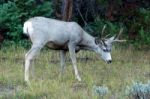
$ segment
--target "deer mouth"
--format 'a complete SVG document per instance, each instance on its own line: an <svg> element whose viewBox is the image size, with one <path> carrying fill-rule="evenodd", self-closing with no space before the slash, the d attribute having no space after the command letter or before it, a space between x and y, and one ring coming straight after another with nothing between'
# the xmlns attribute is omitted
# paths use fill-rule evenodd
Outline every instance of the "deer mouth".
<svg viewBox="0 0 150 99"><path fill-rule="evenodd" d="M109 64L113 61L111 60L107 60L106 63Z"/></svg>

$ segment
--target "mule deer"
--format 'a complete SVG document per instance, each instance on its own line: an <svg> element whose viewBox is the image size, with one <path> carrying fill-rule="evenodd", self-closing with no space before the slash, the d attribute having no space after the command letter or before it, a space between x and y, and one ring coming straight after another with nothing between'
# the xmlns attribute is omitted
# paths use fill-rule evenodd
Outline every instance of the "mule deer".
<svg viewBox="0 0 150 99"><path fill-rule="evenodd" d="M75 22L66 22L48 18L42 17L34 17L25 22L24 25L23 30L24 34L28 35L30 38L32 42L32 46L30 50L26 53L25 58L25 81L29 82L29 69L31 62L34 58L40 51L45 45L54 50L60 50L61 64L61 71L62 73L65 65L65 55L66 51L69 51L73 66L75 74L75 76L79 82L81 79L78 72L76 61L76 53L74 52L81 50L90 50L95 52L100 56L101 56L103 60L104 60L108 63L111 63L112 59L110 54L111 50L112 42L117 41L122 41L117 39L119 38L115 36L114 36L108 39L104 39L96 38L90 35L86 32ZM121 29L119 35L122 31L122 29ZM103 32L104 31L104 27L102 31Z"/></svg>

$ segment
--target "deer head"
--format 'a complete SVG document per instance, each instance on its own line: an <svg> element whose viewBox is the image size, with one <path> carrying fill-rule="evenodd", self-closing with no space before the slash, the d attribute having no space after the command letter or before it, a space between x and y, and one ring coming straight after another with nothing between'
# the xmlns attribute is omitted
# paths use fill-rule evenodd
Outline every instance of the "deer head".
<svg viewBox="0 0 150 99"><path fill-rule="evenodd" d="M119 37L123 31L123 28L121 28L118 34L118 35L113 36L109 38L97 38L96 37L95 42L99 47L99 53L101 53L102 60L103 58L107 63L111 63L112 59L111 56L110 52L111 54L112 47L112 43L117 42L123 42L127 40L119 40ZM103 34L106 27L106 26L105 24L102 30L102 33L100 34Z"/></svg>

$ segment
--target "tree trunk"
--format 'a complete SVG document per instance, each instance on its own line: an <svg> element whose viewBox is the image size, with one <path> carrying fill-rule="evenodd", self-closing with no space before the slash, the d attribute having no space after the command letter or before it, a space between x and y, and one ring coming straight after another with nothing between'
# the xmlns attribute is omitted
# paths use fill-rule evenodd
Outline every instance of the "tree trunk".
<svg viewBox="0 0 150 99"><path fill-rule="evenodd" d="M67 21L71 21L72 15L73 4L73 0L63 0L62 3L62 20Z"/></svg>
<svg viewBox="0 0 150 99"><path fill-rule="evenodd" d="M109 5L105 14L106 18L111 21L114 21L113 11L115 10L114 6L115 8L115 1L113 0L108 0Z"/></svg>
<svg viewBox="0 0 150 99"><path fill-rule="evenodd" d="M55 15L57 19L61 19L62 15L61 14L61 6L60 8L61 4L61 1L59 0L53 0L54 8Z"/></svg>
<svg viewBox="0 0 150 99"><path fill-rule="evenodd" d="M1 43L4 39L3 35L4 33L4 31L0 30L0 41Z"/></svg>

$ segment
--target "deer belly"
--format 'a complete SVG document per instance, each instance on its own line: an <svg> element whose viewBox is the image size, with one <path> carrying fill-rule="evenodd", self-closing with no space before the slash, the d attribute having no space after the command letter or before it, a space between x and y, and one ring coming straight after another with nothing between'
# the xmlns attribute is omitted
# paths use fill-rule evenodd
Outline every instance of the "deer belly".
<svg viewBox="0 0 150 99"><path fill-rule="evenodd" d="M61 44L62 45L58 44L55 43L51 41L47 43L46 46L51 49L56 50L68 50L68 48L67 43Z"/></svg>

